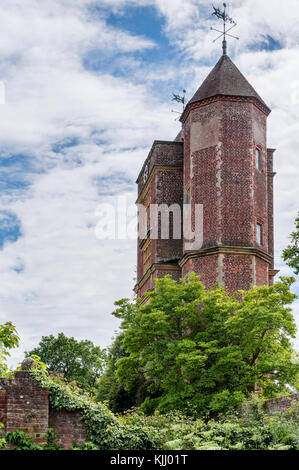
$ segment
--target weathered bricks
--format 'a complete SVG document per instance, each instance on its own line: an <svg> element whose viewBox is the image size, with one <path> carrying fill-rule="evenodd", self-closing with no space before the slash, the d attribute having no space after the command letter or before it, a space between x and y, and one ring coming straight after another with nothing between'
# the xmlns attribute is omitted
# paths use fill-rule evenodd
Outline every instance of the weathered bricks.
<svg viewBox="0 0 299 470"><path fill-rule="evenodd" d="M50 410L49 417L49 427L53 428L56 437L59 444L61 444L64 448L69 449L74 443L77 445L82 445L87 439L87 433L86 428L78 412L71 412L63 410Z"/></svg>
<svg viewBox="0 0 299 470"><path fill-rule="evenodd" d="M48 411L49 407L48 398L48 390L40 388L35 380L33 380L28 371L16 371L14 380L0 379L1 392L6 397L5 402L0 402L0 420L5 424L6 431L9 432L20 430L31 436L35 441L46 442L47 438L48 424Z"/></svg>
<svg viewBox="0 0 299 470"><path fill-rule="evenodd" d="M53 428L58 443L64 448L68 449L75 442L79 445L83 444L87 438L87 431L79 413L73 412L49 410L49 393L48 389L41 388L37 383L30 375L29 371L16 371L14 380L0 378L0 420L5 426L5 432L22 431L37 443L42 444L46 443L48 428Z"/></svg>
<svg viewBox="0 0 299 470"><path fill-rule="evenodd" d="M268 400L266 403L266 410L269 412L280 412L285 410L293 406L293 404L299 403L299 393L298 393L296 394L295 394L283 397L279 397L274 399Z"/></svg>

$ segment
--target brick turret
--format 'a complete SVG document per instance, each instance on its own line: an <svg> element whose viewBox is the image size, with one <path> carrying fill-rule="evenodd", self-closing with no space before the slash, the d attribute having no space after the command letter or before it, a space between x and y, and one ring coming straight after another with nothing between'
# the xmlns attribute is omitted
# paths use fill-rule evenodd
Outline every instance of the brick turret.
<svg viewBox="0 0 299 470"><path fill-rule="evenodd" d="M194 211L196 205L203 205L203 242L200 248L191 250L184 240L139 240L138 283L136 289L139 296L154 287L153 278L160 277L159 267L171 262L172 271L175 277L187 275L192 272L199 274L207 287L213 287L217 281L231 292L240 289L248 290L255 285L269 285L275 276L273 257L274 242L273 231L273 149L267 149L267 118L271 111L227 55L223 55L219 61L187 105L181 118L182 130L175 142L160 144L160 159L154 156L155 150L151 152L138 178L139 202L144 202L147 193L146 204L190 204L194 229ZM141 247L150 245L150 255Z"/></svg>

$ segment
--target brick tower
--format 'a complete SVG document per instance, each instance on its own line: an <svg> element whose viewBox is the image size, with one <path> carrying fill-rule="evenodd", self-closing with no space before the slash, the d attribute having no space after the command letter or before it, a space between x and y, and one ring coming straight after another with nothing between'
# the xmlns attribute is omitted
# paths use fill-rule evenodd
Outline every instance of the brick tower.
<svg viewBox="0 0 299 470"><path fill-rule="evenodd" d="M151 239L151 229L146 238L138 240L138 271L136 292L141 298L145 292L154 288L154 278L170 274L176 279L194 272L200 275L203 282L207 287L213 287L216 282L226 287L229 292L241 289L247 290L256 285L270 285L275 275L273 256L273 159L274 149L267 149L267 118L271 111L227 55L224 54L185 108L181 117L182 131L174 142L155 141L138 177L138 203L144 205L149 218L151 204L190 205L193 227L195 205L203 205L203 234L201 247L190 250L183 238L176 239L170 226L170 239L162 239L160 228L158 239Z"/></svg>

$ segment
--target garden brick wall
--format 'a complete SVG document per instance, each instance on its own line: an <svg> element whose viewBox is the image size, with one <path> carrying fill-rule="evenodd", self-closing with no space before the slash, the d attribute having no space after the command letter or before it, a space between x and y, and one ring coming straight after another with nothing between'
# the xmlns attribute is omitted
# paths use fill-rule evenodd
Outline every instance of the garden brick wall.
<svg viewBox="0 0 299 470"><path fill-rule="evenodd" d="M48 389L42 389L30 375L29 371L16 371L14 379L8 379L0 378L0 420L5 426L5 432L22 431L28 436L32 437L35 442L40 444L47 442L47 432L49 427L53 428L58 442L64 449L69 449L74 441L79 445L83 444L87 438L87 432L85 427L78 412L68 412L64 410L57 411L49 409L49 393Z"/></svg>
<svg viewBox="0 0 299 470"><path fill-rule="evenodd" d="M14 379L8 379L0 378L0 420L5 426L6 432L19 431L23 431L28 436L33 438L36 443L45 443L47 438L47 432L49 427L54 430L57 440L62 448L69 449L75 441L76 445L81 445L86 441L88 437L86 428L78 412L71 412L64 410L55 410L49 409L48 390L40 388L36 381L32 379L28 371L16 371ZM282 412L286 409L291 407L294 403L299 402L299 393L285 397L268 400L265 407L268 412Z"/></svg>
<svg viewBox="0 0 299 470"><path fill-rule="evenodd" d="M294 403L299 402L299 393L291 395L285 397L277 398L269 400L266 404L266 408L268 412L281 412L291 407Z"/></svg>
<svg viewBox="0 0 299 470"><path fill-rule="evenodd" d="M64 410L50 410L49 415L49 427L53 429L58 442L66 449L71 448L72 444L81 445L87 440L87 433L86 428L78 412L71 412Z"/></svg>
<svg viewBox="0 0 299 470"><path fill-rule="evenodd" d="M31 377L29 373L25 371L16 371L14 380L6 379L0 379L0 392L1 396L0 407L0 420L5 426L7 432L11 432L19 430L24 432L32 437L36 443L43 443L47 441L48 419L49 414L48 389L41 389Z"/></svg>

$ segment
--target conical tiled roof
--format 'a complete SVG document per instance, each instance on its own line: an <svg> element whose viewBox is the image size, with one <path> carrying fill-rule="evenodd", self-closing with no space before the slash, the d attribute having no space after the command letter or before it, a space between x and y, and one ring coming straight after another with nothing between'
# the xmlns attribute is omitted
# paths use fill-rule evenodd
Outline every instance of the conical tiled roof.
<svg viewBox="0 0 299 470"><path fill-rule="evenodd" d="M254 89L232 61L227 55L223 55L193 97L188 104L200 101L217 95L245 97L255 98L270 110L262 99Z"/></svg>

